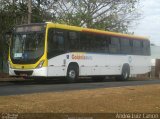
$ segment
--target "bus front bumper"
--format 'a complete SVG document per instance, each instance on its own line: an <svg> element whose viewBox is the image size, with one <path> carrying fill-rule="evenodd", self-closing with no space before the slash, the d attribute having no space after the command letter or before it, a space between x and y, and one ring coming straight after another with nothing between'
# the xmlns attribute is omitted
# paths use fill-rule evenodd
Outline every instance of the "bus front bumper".
<svg viewBox="0 0 160 119"><path fill-rule="evenodd" d="M45 77L47 76L47 67L41 67L43 68L31 69L11 69L10 67L9 71L9 75L12 76L30 76L33 77L31 76L36 77L42 77L40 76Z"/></svg>

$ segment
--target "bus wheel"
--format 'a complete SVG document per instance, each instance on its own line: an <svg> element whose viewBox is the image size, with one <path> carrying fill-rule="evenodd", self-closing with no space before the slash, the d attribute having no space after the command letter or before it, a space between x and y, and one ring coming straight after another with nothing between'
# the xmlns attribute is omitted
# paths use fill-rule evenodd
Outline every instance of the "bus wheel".
<svg viewBox="0 0 160 119"><path fill-rule="evenodd" d="M67 70L67 82L70 83L76 82L78 78L79 73L79 69L78 66L74 65L69 65L68 69Z"/></svg>
<svg viewBox="0 0 160 119"><path fill-rule="evenodd" d="M125 64L122 69L122 72L120 76L116 76L116 80L121 81L125 81L129 79L130 73L130 68L128 64Z"/></svg>

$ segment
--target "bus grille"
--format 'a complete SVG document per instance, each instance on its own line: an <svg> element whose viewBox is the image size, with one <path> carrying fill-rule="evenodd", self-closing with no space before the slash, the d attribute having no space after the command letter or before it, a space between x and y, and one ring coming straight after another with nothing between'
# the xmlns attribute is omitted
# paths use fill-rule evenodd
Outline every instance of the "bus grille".
<svg viewBox="0 0 160 119"><path fill-rule="evenodd" d="M29 76L33 74L33 71L15 71L17 70L14 71L16 75L25 75Z"/></svg>

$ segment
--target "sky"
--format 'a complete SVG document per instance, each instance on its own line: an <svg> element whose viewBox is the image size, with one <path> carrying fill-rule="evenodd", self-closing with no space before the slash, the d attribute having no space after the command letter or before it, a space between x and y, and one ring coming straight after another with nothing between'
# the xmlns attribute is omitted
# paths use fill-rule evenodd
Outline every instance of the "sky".
<svg viewBox="0 0 160 119"><path fill-rule="evenodd" d="M140 11L142 14L142 20L141 18L138 22L138 25L137 25L130 29L131 32L134 32L135 35L138 35L148 37L150 39L151 43L155 43L153 44L160 46L160 0L140 0L140 6L141 6L139 10L142 10Z"/></svg>

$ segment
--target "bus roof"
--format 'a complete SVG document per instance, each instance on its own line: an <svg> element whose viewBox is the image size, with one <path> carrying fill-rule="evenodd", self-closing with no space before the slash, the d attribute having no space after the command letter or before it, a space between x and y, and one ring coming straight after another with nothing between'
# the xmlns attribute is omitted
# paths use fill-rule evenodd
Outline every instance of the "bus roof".
<svg viewBox="0 0 160 119"><path fill-rule="evenodd" d="M78 31L92 33L101 34L114 36L117 37L115 36L119 37L128 38L142 40L150 40L146 37L138 36L126 34L114 32L100 30L87 28L80 27L68 25L63 24L59 24L51 22L48 22L44 23L34 23L28 25L31 26L38 25L43 25L47 24L48 27L52 27L64 29ZM27 25L29 24L24 24L26 25L18 25L17 27L25 26L29 26Z"/></svg>
<svg viewBox="0 0 160 119"><path fill-rule="evenodd" d="M114 36L117 37L115 36L126 38L136 39L143 40L150 40L146 37L138 36L125 34L121 33L106 31L101 30L86 28L80 27L67 25L63 24L59 24L50 22L46 22L46 24L50 27L54 27L64 29L78 31L92 33L101 34Z"/></svg>

